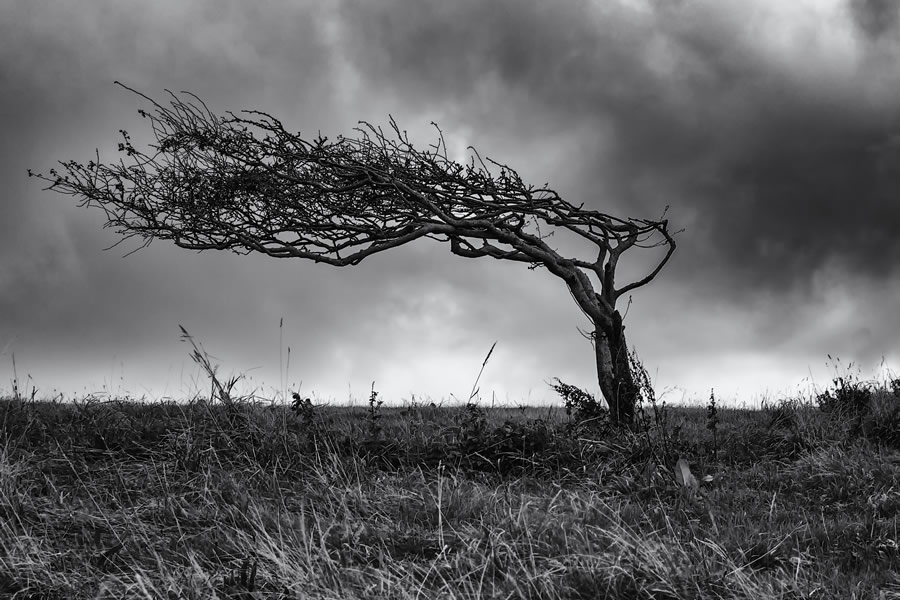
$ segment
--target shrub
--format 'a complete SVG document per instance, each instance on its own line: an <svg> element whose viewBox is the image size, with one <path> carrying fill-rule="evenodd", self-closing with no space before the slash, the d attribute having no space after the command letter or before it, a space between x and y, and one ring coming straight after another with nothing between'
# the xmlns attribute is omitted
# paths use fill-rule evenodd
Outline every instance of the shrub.
<svg viewBox="0 0 900 600"><path fill-rule="evenodd" d="M869 412L873 392L871 385L857 381L849 377L838 376L833 381L835 388L816 395L816 401L819 407L823 412L833 414L837 416L859 416Z"/></svg>
<svg viewBox="0 0 900 600"><path fill-rule="evenodd" d="M450 430L454 435L456 444L463 452L476 451L480 449L485 445L488 425L485 410L473 402L468 402L460 415L454 418L455 424Z"/></svg>
<svg viewBox="0 0 900 600"><path fill-rule="evenodd" d="M291 405L291 410L299 418L300 428L307 437L308 441L313 441L321 435L322 431L322 426L319 414L317 412L317 408L312 402L310 398L304 398L295 392L292 395L293 401Z"/></svg>
<svg viewBox="0 0 900 600"><path fill-rule="evenodd" d="M609 411L595 399L593 395L573 385L562 382L559 378L554 378L556 383L550 386L564 399L566 413L574 422L576 426L609 424Z"/></svg>

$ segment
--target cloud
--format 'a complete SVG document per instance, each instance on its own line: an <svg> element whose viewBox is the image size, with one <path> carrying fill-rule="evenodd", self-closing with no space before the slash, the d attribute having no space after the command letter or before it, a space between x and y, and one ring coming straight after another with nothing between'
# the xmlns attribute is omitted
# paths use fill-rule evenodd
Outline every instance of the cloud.
<svg viewBox="0 0 900 600"><path fill-rule="evenodd" d="M877 356L899 332L892 303L900 237L896 235L900 157L897 9L879 0L642 0L566 3L512 0L283 2L258 4L234 1L64 4L35 0L0 5L0 146L4 201L0 221L0 343L15 335L18 365L43 360L47 370L85 376L115 356L153 385L189 360L176 326L183 324L229 367L278 373L277 324L285 316L284 342L293 346L292 371L310 389L344 400L343 383L352 380L355 396L365 398L372 378L400 393L465 394L492 340L500 341L481 382L510 390L515 401L553 375L589 386L595 379L590 348L574 329L586 324L558 279L501 261L458 259L439 243L420 243L368 259L354 270L218 253L191 254L160 242L124 260L125 249L101 252L118 238L103 227L101 212L77 208L25 178L25 168L47 169L58 159L88 160L97 146L104 160L113 159L120 126L145 143L150 133L135 112L144 102L111 84L116 78L163 102L165 89L194 91L215 111L264 109L307 136L349 134L359 118L383 125L391 113L420 147L435 140L429 121L440 123L454 156L463 156L467 145L516 168L532 184L548 183L568 200L622 215L657 218L666 204L674 227L686 227L673 261L628 309L628 338L659 367L663 381L721 388L734 380L756 385L768 374L805 373L810 355ZM623 279L645 267L647 258L636 251L625 257Z"/></svg>
<svg viewBox="0 0 900 600"><path fill-rule="evenodd" d="M878 41L896 34L900 9L897 4L891 0L848 0L848 7L855 24L868 38L874 41Z"/></svg>
<svg viewBox="0 0 900 600"><path fill-rule="evenodd" d="M810 292L816 271L834 266L878 280L892 275L900 262L899 203L894 199L899 182L900 75L884 53L860 42L853 27L861 27L869 37L887 36L887 29L872 29L897 13L885 2L825 3L726 2L545 4L513 2L419 2L400 11L395 3L344 2L351 56L370 84L390 78L396 96L413 97L418 103L454 106L452 117L483 135L530 140L527 153L541 152L543 134L576 132L568 146L578 166L573 181L550 184L565 187L575 200L639 216L657 216L664 204L672 204L671 219L690 225L671 269L680 280L720 291L735 300L797 288Z"/></svg>

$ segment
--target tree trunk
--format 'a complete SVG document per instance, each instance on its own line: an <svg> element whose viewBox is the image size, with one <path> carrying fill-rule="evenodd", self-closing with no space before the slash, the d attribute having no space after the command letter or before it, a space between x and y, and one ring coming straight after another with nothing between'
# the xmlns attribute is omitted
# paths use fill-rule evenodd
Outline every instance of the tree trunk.
<svg viewBox="0 0 900 600"><path fill-rule="evenodd" d="M637 395L637 387L629 363L623 323L619 312L614 310L611 326L603 327L599 324L595 324L594 341L599 382L601 391L609 406L611 422L615 425L629 426L633 425Z"/></svg>

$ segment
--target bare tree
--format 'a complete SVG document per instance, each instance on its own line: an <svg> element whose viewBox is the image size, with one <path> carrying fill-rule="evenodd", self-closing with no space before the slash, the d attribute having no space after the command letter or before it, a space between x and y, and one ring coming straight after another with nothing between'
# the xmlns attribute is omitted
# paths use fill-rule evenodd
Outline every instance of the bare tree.
<svg viewBox="0 0 900 600"><path fill-rule="evenodd" d="M197 250L229 250L244 254L257 251L274 257L299 257L338 266L356 265L368 256L423 238L448 242L452 253L467 258L486 257L528 263L532 269L542 267L563 280L577 305L591 321L599 383L614 423L631 424L638 392L629 363L623 323L615 304L623 295L652 281L676 250L667 221L616 217L568 203L550 188L526 185L513 168L473 154L468 166L449 159L441 130L437 142L426 151L416 149L391 118L391 134L361 121L357 139L338 137L335 142L321 136L309 141L286 130L278 119L264 112L249 111L218 117L195 95L173 95L168 108L135 90L119 84L151 102L154 110L138 112L150 121L157 141L147 153L135 148L126 130L118 147L125 157L107 165L97 161L60 163L65 172L28 173L50 183L49 189L80 198L79 206L96 205L106 211L108 224L126 239L139 236L143 248L155 238L172 240L177 246ZM617 287L615 276L621 254L632 247L665 247L665 254L644 278ZM564 257L548 243L549 236L564 230L598 247L594 260Z"/></svg>

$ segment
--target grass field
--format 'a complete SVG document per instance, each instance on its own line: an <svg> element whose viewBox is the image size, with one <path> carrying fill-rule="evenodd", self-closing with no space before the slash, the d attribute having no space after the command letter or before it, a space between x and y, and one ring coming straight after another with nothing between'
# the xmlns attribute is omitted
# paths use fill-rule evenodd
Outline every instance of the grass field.
<svg viewBox="0 0 900 600"><path fill-rule="evenodd" d="M646 406L635 431L613 431L587 399L563 408L484 408L477 405L384 407L373 397L369 405L355 408L316 406L298 397L294 407L244 401L145 404L91 399L65 403L10 398L0 401L0 589L2 598L535 598L900 598L900 396L843 379L834 390L805 402L785 402L760 410ZM688 462L690 472L674 468L680 458Z"/></svg>

